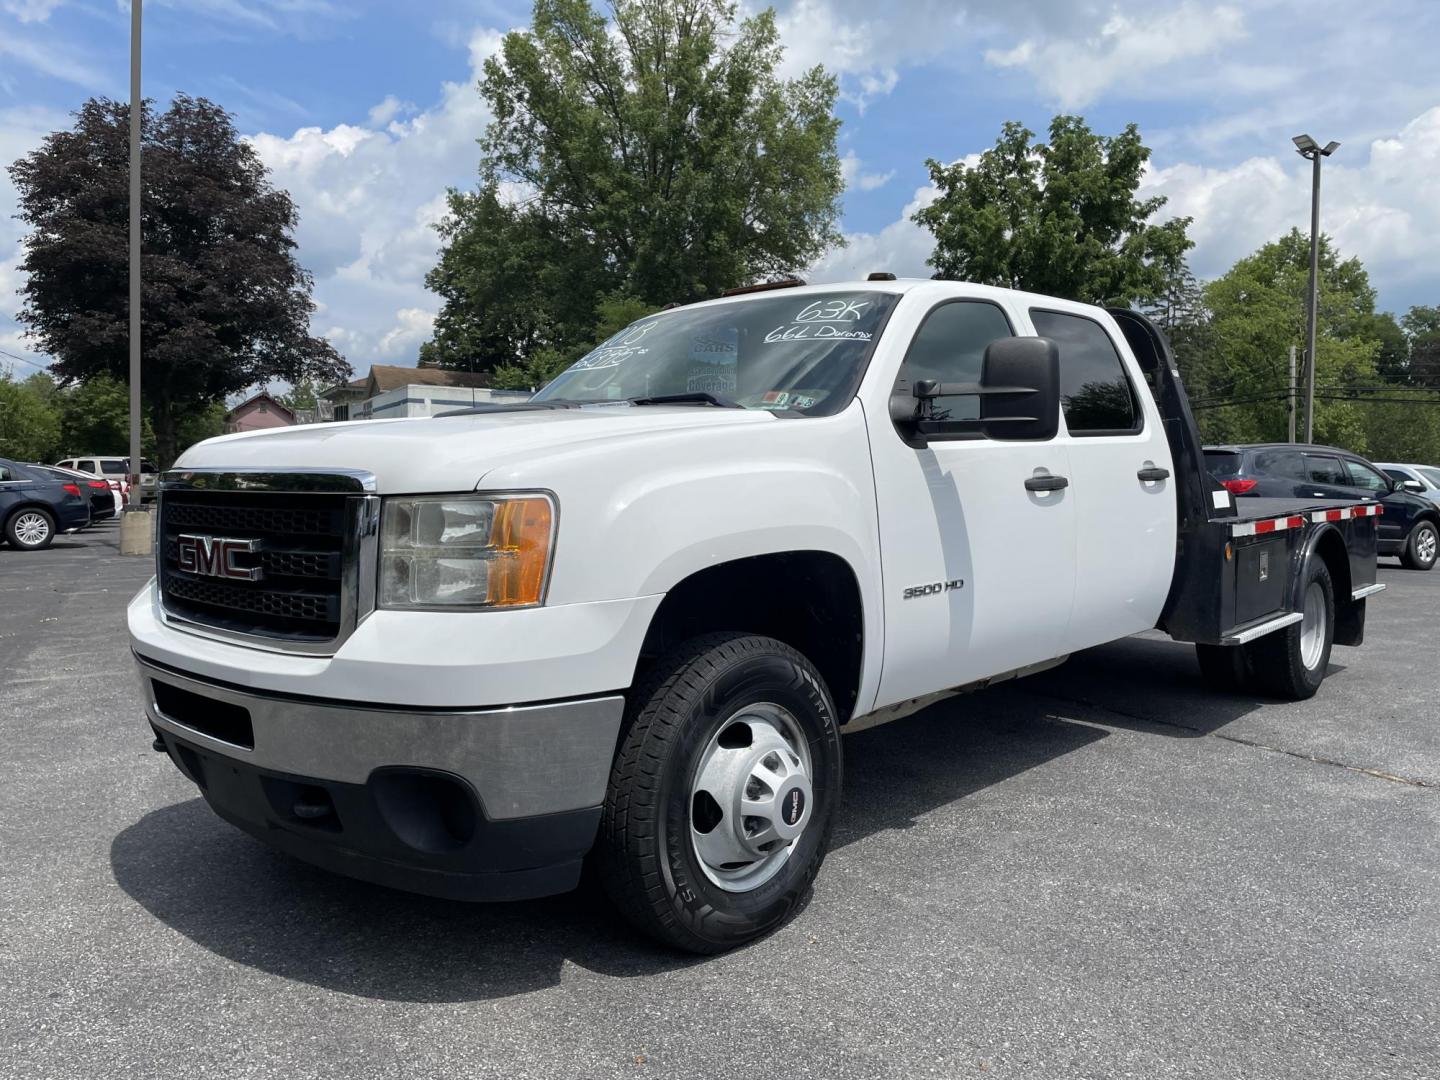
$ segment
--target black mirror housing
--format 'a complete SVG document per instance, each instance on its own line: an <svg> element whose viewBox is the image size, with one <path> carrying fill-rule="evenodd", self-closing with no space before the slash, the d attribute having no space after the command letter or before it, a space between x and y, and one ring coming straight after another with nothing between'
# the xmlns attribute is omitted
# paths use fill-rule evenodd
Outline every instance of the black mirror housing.
<svg viewBox="0 0 1440 1080"><path fill-rule="evenodd" d="M1041 337L1010 337L996 340L987 347L982 362L980 414L980 427L986 436L995 439L1046 441L1055 437L1059 426L1060 391L1058 346L1053 340Z"/></svg>
<svg viewBox="0 0 1440 1080"><path fill-rule="evenodd" d="M921 441L930 438L958 438L982 436L994 439L1046 441L1056 436L1059 424L1059 373L1058 346L1051 339L1036 337L1014 337L995 340L987 348L982 361L981 380L977 383L944 384L932 379L916 380L906 394L901 383L890 399L891 419ZM979 418L954 420L934 417L931 406L935 398L971 396L980 397Z"/></svg>

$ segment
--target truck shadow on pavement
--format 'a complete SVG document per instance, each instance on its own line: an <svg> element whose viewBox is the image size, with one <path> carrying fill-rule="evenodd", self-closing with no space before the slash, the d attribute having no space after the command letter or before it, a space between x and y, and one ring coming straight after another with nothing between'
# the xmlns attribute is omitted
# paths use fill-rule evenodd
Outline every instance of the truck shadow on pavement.
<svg viewBox="0 0 1440 1080"><path fill-rule="evenodd" d="M1253 692L1224 692L1210 687L1201 677L1192 646L1157 636L1140 635L1081 652L1062 666L996 689L993 694L1047 699L1060 714L1088 719L1108 725L1184 738L1209 735L1261 707L1304 708L1303 703L1282 702ZM1327 679L1340 675L1347 669L1332 660L1327 670Z"/></svg>
<svg viewBox="0 0 1440 1080"><path fill-rule="evenodd" d="M153 811L115 837L110 860L117 884L156 918L202 947L235 963L329 989L383 1000L445 1002L495 999L558 985L566 961L609 977L645 976L705 962L653 946L627 928L592 885L565 896L520 903L470 905L416 896L335 876L272 851L216 818L199 797ZM1259 706L1258 698L1205 699L1191 658L1171 643L1131 641L1087 653L1073 661L1077 670L940 703L912 717L845 737L846 789L831 852L879 833L910 828L925 814L1109 737L1104 727L1076 721L1094 710L1072 704L1083 697L1106 701L1101 725L1128 726L1109 712L1139 694L1145 712L1168 705L1167 679L1190 727L1182 731L1142 722L1149 731L1197 736Z"/></svg>

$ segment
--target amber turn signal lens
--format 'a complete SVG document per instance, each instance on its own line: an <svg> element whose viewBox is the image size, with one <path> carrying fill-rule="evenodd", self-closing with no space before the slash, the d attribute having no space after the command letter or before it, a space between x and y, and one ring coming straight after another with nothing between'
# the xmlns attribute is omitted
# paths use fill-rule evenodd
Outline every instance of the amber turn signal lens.
<svg viewBox="0 0 1440 1080"><path fill-rule="evenodd" d="M545 498L506 498L496 502L490 541L497 556L490 566L488 603L495 606L535 605L541 602L548 561L553 522L551 503Z"/></svg>

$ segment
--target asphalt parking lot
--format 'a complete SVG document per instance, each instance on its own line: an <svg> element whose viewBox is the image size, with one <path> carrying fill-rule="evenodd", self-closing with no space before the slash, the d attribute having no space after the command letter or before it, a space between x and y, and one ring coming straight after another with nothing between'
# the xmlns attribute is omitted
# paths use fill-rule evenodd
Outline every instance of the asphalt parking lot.
<svg viewBox="0 0 1440 1080"><path fill-rule="evenodd" d="M1088 652L1045 676L939 705L913 718L846 738L847 793L836 842L807 909L776 935L734 954L703 960L664 953L633 938L590 893L524 904L473 907L410 896L333 877L275 854L215 818L169 762L151 751L121 624L124 604L150 572L145 560L120 558L114 523L37 553L0 552L0 1077L907 1077L1440 1077L1440 653L1440 573L1413 574L1384 559L1365 648L1336 650L1330 678L1312 703L1283 704L1205 690L1188 647L1147 635Z"/></svg>

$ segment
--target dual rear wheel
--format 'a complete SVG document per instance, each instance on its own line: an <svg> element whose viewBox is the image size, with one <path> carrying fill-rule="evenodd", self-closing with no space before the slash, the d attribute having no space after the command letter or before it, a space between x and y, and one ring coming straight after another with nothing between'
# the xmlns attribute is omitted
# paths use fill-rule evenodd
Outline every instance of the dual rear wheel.
<svg viewBox="0 0 1440 1080"><path fill-rule="evenodd" d="M1322 561L1312 558L1306 572L1301 621L1241 646L1196 645L1197 657L1203 676L1214 688L1230 692L1241 692L1252 688L1282 698L1302 700L1313 696L1323 681L1328 664L1334 637L1335 617L1334 587L1328 569Z"/></svg>

